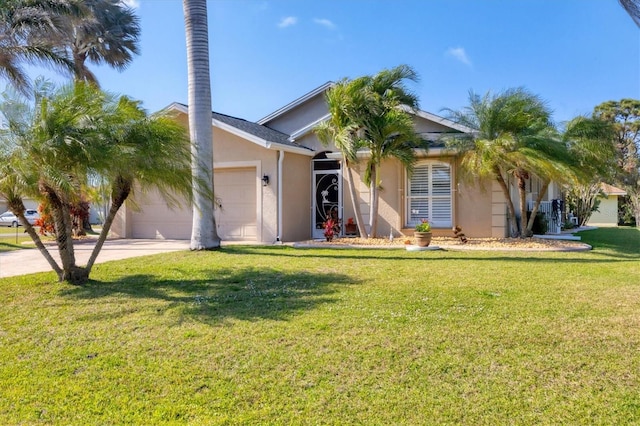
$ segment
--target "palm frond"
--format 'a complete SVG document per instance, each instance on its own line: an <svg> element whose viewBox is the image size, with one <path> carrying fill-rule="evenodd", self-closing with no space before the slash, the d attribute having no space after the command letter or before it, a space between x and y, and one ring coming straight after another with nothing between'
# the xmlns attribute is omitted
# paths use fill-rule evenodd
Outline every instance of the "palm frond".
<svg viewBox="0 0 640 426"><path fill-rule="evenodd" d="M640 0L619 0L620 5L622 6L639 28L640 26Z"/></svg>

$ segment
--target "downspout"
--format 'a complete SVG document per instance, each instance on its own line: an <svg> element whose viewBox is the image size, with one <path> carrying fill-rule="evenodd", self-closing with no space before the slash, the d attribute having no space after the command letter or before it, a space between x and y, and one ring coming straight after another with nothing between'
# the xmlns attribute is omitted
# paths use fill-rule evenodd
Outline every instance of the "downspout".
<svg viewBox="0 0 640 426"><path fill-rule="evenodd" d="M283 168L284 154L285 154L283 150L279 150L278 153L277 181L277 229L276 244L282 244L281 236L283 225L282 215L283 213L283 186L282 182Z"/></svg>

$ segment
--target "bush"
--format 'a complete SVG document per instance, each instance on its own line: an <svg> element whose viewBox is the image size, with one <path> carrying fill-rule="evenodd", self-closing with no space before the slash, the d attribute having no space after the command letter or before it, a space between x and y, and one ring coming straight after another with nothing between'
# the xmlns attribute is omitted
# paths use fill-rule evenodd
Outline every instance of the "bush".
<svg viewBox="0 0 640 426"><path fill-rule="evenodd" d="M540 212L537 212L533 225L532 230L533 234L543 235L547 233L548 229L548 221L544 213ZM528 212L526 217L530 218L532 212Z"/></svg>

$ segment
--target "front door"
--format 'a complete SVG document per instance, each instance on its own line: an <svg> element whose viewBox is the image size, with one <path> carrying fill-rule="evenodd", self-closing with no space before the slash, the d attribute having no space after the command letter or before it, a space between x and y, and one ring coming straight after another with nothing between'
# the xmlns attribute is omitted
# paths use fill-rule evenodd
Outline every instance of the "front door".
<svg viewBox="0 0 640 426"><path fill-rule="evenodd" d="M312 223L313 226L312 235L314 239L324 239L324 222L330 217L337 219L342 219L342 191L340 165L338 161L322 159L324 160L314 160L313 182L314 188Z"/></svg>

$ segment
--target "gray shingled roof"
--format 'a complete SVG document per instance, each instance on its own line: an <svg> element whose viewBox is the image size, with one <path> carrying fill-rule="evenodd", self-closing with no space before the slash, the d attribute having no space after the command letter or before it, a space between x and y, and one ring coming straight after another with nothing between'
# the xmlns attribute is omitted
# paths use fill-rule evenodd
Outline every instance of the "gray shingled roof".
<svg viewBox="0 0 640 426"><path fill-rule="evenodd" d="M312 149L303 146L290 141L288 135L265 126L239 118L215 112L212 112L212 118L214 119L269 142L276 143L288 146L306 149L313 151ZM180 104L186 107L188 105Z"/></svg>

